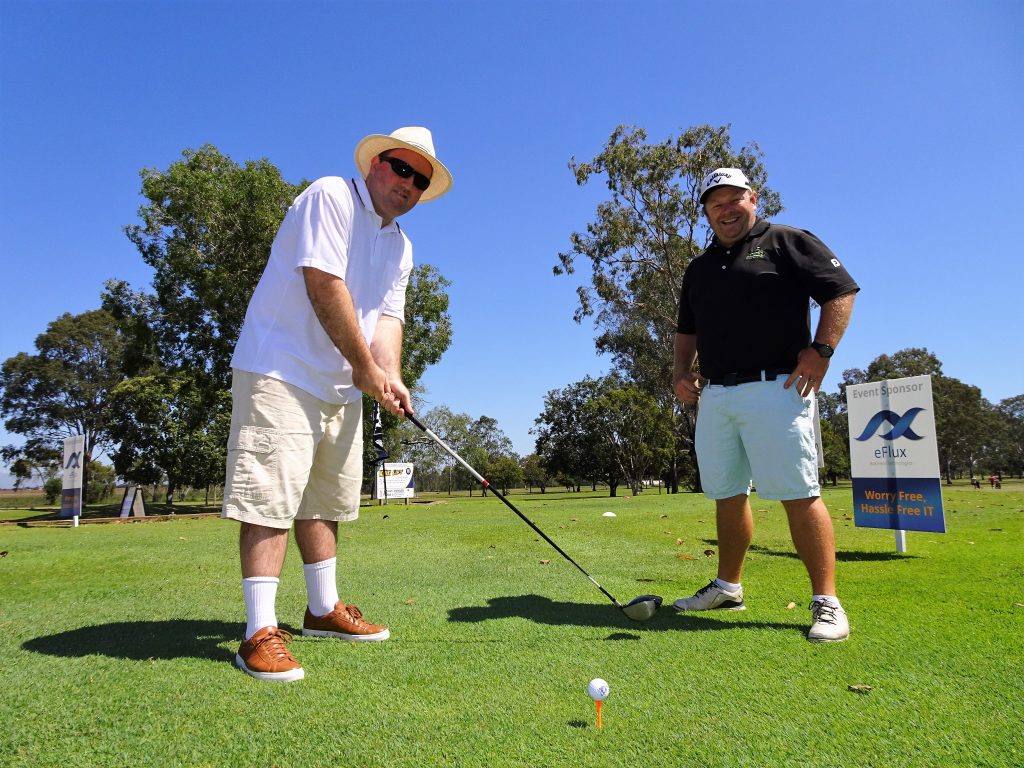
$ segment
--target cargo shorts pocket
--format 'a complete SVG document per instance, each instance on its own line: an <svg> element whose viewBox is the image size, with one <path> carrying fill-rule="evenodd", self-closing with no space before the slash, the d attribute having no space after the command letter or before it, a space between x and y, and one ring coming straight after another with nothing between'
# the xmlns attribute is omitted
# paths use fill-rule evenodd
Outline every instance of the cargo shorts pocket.
<svg viewBox="0 0 1024 768"><path fill-rule="evenodd" d="M266 501L272 499L278 485L279 467L279 449L283 433L274 429L250 426L242 426L229 442L228 449L228 459L231 469L230 494L239 498L255 501Z"/></svg>

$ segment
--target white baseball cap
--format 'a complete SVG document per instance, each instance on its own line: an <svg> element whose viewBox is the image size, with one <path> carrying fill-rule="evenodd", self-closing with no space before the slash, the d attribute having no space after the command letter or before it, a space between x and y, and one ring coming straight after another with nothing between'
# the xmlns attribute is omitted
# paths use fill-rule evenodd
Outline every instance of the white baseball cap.
<svg viewBox="0 0 1024 768"><path fill-rule="evenodd" d="M433 173L430 186L421 195L419 202L425 202L439 197L449 190L453 181L451 173L436 156L431 133L427 128L415 126L399 128L389 135L375 134L367 136L359 142L355 150L355 158L357 166L364 177L368 174L372 158L387 150L402 148L413 151L425 158L432 165Z"/></svg>
<svg viewBox="0 0 1024 768"><path fill-rule="evenodd" d="M743 172L736 168L718 168L707 175L702 182L699 201L702 205L710 191L719 186L730 186L750 190L752 189L749 181Z"/></svg>

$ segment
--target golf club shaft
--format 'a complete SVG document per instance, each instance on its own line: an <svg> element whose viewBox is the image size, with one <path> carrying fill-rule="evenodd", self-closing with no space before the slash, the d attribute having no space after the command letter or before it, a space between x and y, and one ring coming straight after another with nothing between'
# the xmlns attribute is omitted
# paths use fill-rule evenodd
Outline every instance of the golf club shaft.
<svg viewBox="0 0 1024 768"><path fill-rule="evenodd" d="M499 499L538 534L564 558L574 566L618 608L624 607L571 557L563 550L535 524L514 506L506 497L431 430L424 425L414 415L406 413L406 418L422 431L443 450L466 469L485 489L489 488L494 495Z"/></svg>

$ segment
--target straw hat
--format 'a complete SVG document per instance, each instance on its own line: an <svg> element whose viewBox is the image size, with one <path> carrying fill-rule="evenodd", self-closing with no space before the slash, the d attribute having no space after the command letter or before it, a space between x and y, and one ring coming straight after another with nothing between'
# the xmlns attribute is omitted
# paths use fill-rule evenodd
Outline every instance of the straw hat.
<svg viewBox="0 0 1024 768"><path fill-rule="evenodd" d="M418 202L425 202L441 196L449 190L453 182L451 173L436 157L431 132L425 127L402 127L388 135L374 134L367 136L359 142L355 150L355 160L360 172L364 178L368 175L372 158L387 150L402 148L413 151L425 158L431 165L433 169L430 186L422 194Z"/></svg>

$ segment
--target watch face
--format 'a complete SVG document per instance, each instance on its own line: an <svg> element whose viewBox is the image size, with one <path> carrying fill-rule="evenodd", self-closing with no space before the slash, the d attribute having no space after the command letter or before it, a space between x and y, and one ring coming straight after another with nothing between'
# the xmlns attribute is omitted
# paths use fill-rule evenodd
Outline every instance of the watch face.
<svg viewBox="0 0 1024 768"><path fill-rule="evenodd" d="M812 342L811 346L816 350L821 357L828 358L832 356L835 350L830 345L816 342Z"/></svg>

